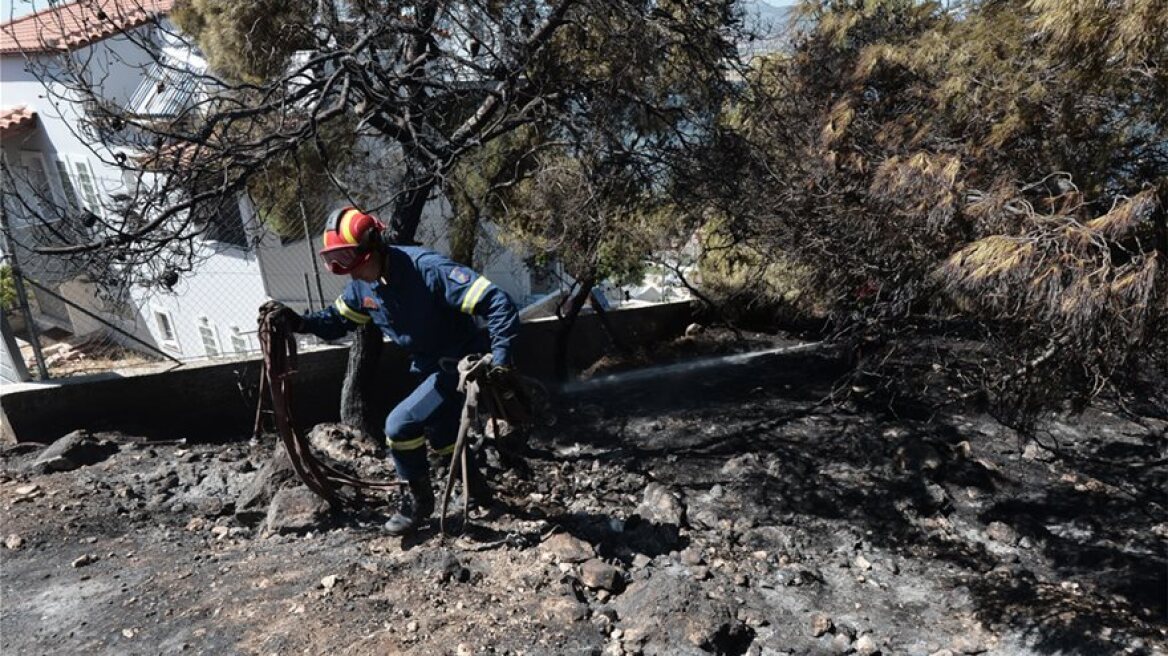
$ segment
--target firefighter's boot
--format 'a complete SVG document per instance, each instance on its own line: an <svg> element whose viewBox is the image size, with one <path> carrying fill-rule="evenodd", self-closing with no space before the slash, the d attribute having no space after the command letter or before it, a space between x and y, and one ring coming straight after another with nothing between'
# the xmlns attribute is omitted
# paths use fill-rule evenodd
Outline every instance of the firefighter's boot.
<svg viewBox="0 0 1168 656"><path fill-rule="evenodd" d="M416 529L430 519L435 507L435 498L433 488L428 475L408 482L409 492L403 492L399 511L395 514L385 523L384 528L386 532L392 535L400 535Z"/></svg>

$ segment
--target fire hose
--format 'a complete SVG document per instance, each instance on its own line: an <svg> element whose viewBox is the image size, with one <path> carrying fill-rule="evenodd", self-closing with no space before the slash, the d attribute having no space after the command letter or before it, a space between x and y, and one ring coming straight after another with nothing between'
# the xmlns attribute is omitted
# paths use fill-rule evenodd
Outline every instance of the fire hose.
<svg viewBox="0 0 1168 656"><path fill-rule="evenodd" d="M463 489L463 526L469 514L469 480L467 456L468 438L474 425L486 419L500 451L515 448L516 436L525 436L525 428L539 418L549 425L555 422L550 410L547 390L537 381L506 368L492 367L493 359L489 356L467 356L458 362L459 381L457 389L465 395L459 428L443 494L440 521L441 532L445 533L445 517L456 471L461 473ZM291 377L296 371L297 346L294 334L267 314L259 318L259 336L264 362L260 378L259 398L253 435L258 438L261 434L266 401L270 400L275 426L295 471L307 487L333 505L340 503L354 503L357 499L341 497L339 488L346 485L358 492L362 490L385 491L406 485L405 481L372 481L356 478L325 463L314 454L306 437L296 428L292 413Z"/></svg>
<svg viewBox="0 0 1168 656"><path fill-rule="evenodd" d="M261 434L265 402L269 400L277 431L295 472L308 488L334 506L342 503L353 504L356 499L342 497L340 486L348 486L359 492L363 490L385 491L399 488L405 483L401 481L371 481L360 479L338 470L322 461L314 454L306 437L297 429L293 420L291 377L296 371L297 347L294 334L272 320L272 314L259 317L259 336L264 362L260 377L259 398L253 435L258 438Z"/></svg>

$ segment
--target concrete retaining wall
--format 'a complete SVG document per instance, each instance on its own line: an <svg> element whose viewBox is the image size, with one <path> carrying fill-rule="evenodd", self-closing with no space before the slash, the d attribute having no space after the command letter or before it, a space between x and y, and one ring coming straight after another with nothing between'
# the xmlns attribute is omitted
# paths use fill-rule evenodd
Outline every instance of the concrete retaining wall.
<svg viewBox="0 0 1168 656"><path fill-rule="evenodd" d="M6 385L0 394L0 407L3 411L2 441L49 442L75 429L112 430L159 439L224 440L249 435L254 421L261 360L253 359L221 363L189 364L170 371L127 376L112 374L69 379L43 384ZM296 420L305 426L338 418L339 394L347 363L347 347L336 347L300 354L294 390ZM634 346L679 336L691 318L691 307L686 302L609 312L610 322L622 340ZM548 380L553 375L556 320L525 322L516 350L517 364L525 373ZM580 317L569 343L569 365L575 370L583 369L607 352L609 339L593 314ZM378 383L385 391L383 413L412 389L416 381L409 373L406 355L388 343L383 353Z"/></svg>

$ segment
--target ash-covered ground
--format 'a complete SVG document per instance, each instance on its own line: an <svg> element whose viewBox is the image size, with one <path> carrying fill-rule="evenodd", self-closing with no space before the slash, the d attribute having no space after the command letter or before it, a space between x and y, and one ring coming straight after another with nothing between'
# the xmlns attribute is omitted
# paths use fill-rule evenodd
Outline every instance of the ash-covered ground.
<svg viewBox="0 0 1168 656"><path fill-rule="evenodd" d="M153 443L122 434L75 435L51 448L17 445L3 451L0 648L4 654L950 654L1164 654L1166 642L1165 421L1095 409L1047 424L1041 443L1028 442L985 415L938 413L925 422L897 419L886 412L825 404L835 369L827 358L778 354L731 365L585 387L557 400L558 423L535 434L527 472L489 468L499 497L492 507L475 510L465 532L442 540L435 527L401 539L382 534L388 504L332 515L293 481L270 502L280 477L271 475L274 438L258 445L210 434L184 443ZM366 473L390 475L369 445L337 444L334 436L328 451Z"/></svg>

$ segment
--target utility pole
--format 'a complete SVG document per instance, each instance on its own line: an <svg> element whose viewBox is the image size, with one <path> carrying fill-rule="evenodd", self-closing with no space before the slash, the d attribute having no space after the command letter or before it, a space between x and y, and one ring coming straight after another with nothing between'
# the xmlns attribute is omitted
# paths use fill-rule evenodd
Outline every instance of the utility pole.
<svg viewBox="0 0 1168 656"><path fill-rule="evenodd" d="M41 348L39 332L33 318L24 284L23 274L19 264L11 234L6 204L0 201L0 234L3 238L3 248L8 257L13 277L13 281L19 304L25 319L26 325L32 345L40 380L45 381L49 380L49 374ZM14 359L20 357L18 349L14 355Z"/></svg>

